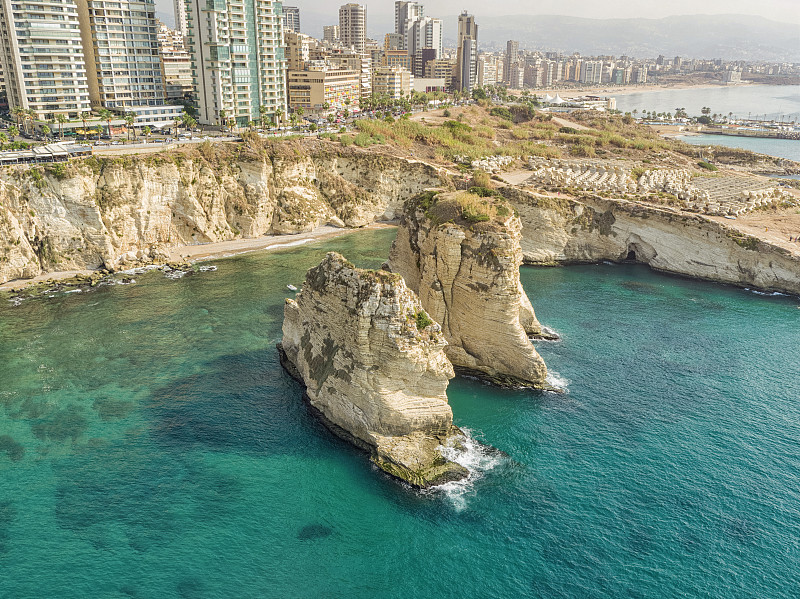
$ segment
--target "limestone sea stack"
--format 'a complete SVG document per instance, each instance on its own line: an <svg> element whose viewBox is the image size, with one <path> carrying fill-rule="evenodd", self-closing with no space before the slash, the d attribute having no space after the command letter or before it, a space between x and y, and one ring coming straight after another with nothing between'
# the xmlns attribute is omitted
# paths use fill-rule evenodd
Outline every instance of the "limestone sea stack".
<svg viewBox="0 0 800 599"><path fill-rule="evenodd" d="M426 192L407 202L387 267L404 278L408 286L417 293L424 308L441 327L448 344L444 351L457 369L483 377L502 386L546 387L547 368L528 337L541 335L542 328L520 282L519 269L522 262L520 243L522 224L512 208L501 198L490 195L488 190L478 189L476 193L462 191L450 192Z"/></svg>
<svg viewBox="0 0 800 599"><path fill-rule="evenodd" d="M453 424L452 410L447 402L446 390L454 371L444 352L446 342L439 326L428 317L417 297L405 284L401 276L384 271L369 271L356 268L337 253L329 253L320 265L309 270L301 292L285 304L282 343L279 347L282 363L292 375L305 385L308 402L333 432L371 453L371 460L386 472L418 487L426 487L463 478L469 474L465 468L444 458L440 449L458 445L463 436Z"/></svg>

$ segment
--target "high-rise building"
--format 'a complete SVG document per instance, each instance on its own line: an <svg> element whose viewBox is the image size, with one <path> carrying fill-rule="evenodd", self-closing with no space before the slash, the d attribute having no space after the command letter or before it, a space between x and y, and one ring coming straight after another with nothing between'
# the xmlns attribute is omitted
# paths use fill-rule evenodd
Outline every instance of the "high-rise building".
<svg viewBox="0 0 800 599"><path fill-rule="evenodd" d="M478 27L473 16L464 11L458 18L458 41L457 52L456 79L455 83L456 89L470 93L477 83L477 51Z"/></svg>
<svg viewBox="0 0 800 599"><path fill-rule="evenodd" d="M409 49L409 39L410 31L416 21L421 20L424 16L424 8L422 4L412 1L395 1L395 33L403 36L403 45L398 49ZM413 54L413 52L408 53Z"/></svg>
<svg viewBox="0 0 800 599"><path fill-rule="evenodd" d="M414 21L407 33L406 38L406 48L409 54L413 56L419 53L424 49L435 49L437 54L436 58L443 57L443 51L442 34L443 24L441 19L426 17Z"/></svg>
<svg viewBox="0 0 800 599"><path fill-rule="evenodd" d="M199 122L205 124L215 124L233 117L240 126L246 126L249 121L259 121L261 117L261 105L265 107L268 116L273 117L277 112L286 113L286 90L282 8L281 2L273 0L186 0L189 34L187 42L192 57Z"/></svg>
<svg viewBox="0 0 800 599"><path fill-rule="evenodd" d="M602 79L603 61L591 61L587 60L582 63L580 75L580 82L591 84L600 84Z"/></svg>
<svg viewBox="0 0 800 599"><path fill-rule="evenodd" d="M300 9L296 7L283 6L283 24L285 32L291 32L300 33Z"/></svg>
<svg viewBox="0 0 800 599"><path fill-rule="evenodd" d="M77 0L83 50L86 62L90 100L93 108L105 108L120 112L136 107L164 105L165 93L159 53L158 30L156 21L154 0L116 0L113 4L102 0Z"/></svg>
<svg viewBox="0 0 800 599"><path fill-rule="evenodd" d="M186 5L185 0L174 0L175 24L175 29L178 30L185 39L188 34Z"/></svg>
<svg viewBox="0 0 800 599"><path fill-rule="evenodd" d="M409 24L424 17L424 6L418 2L410 1L395 1L395 33L401 34L405 34L408 28Z"/></svg>
<svg viewBox="0 0 800 599"><path fill-rule="evenodd" d="M504 59L505 82L510 84L509 78L510 76L511 66L515 63L519 61L519 41L509 40L508 39L506 53Z"/></svg>
<svg viewBox="0 0 800 599"><path fill-rule="evenodd" d="M59 113L71 119L77 119L81 112L90 110L90 106L86 64L83 52L77 5L74 0L38 0L31 5L13 0L0 0L0 59L10 108L20 107L33 110L38 120L51 119Z"/></svg>
<svg viewBox="0 0 800 599"><path fill-rule="evenodd" d="M329 26L323 26L323 41L333 44L338 44L340 41L340 29L338 25L333 25Z"/></svg>
<svg viewBox="0 0 800 599"><path fill-rule="evenodd" d="M339 12L339 30L341 43L345 46L354 48L357 52L364 52L366 45L366 24L367 16L366 7L355 3L349 3L340 7Z"/></svg>
<svg viewBox="0 0 800 599"><path fill-rule="evenodd" d="M498 66L500 66L500 71L502 74L502 59L492 55L484 54L478 58L478 76L477 85L480 87L495 85L498 81Z"/></svg>
<svg viewBox="0 0 800 599"><path fill-rule="evenodd" d="M191 62L191 58L184 46L184 38L177 29L170 29L165 24L160 24L158 33L159 51L164 78L165 93L167 101L176 100L191 99L193 91L193 82Z"/></svg>

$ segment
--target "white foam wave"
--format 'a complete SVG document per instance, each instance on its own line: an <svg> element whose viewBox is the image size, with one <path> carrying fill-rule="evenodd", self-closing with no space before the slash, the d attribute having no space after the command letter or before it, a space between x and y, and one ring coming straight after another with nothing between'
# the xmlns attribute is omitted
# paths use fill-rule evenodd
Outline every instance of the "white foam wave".
<svg viewBox="0 0 800 599"><path fill-rule="evenodd" d="M545 382L553 388L559 391L564 392L568 392L568 386L570 381L566 378L561 375L557 372L550 370L549 369Z"/></svg>
<svg viewBox="0 0 800 599"><path fill-rule="evenodd" d="M160 265L147 265L142 267L137 267L130 269L119 271L119 274L130 275L136 275L143 274L149 271L162 268Z"/></svg>
<svg viewBox="0 0 800 599"><path fill-rule="evenodd" d="M467 507L467 497L476 482L501 463L504 458L504 454L492 448L482 444L472 437L470 429L462 429L465 436L458 439L460 446L456 446L452 443L447 446L440 446L440 451L443 457L464 467L469 471L469 475L462 480L450 482L435 487L427 492L433 493L441 493L449 500L457 511L461 511Z"/></svg>
<svg viewBox="0 0 800 599"><path fill-rule="evenodd" d="M306 244L316 240L312 239L304 239L285 243L281 243L268 246L267 249L271 250L298 246Z"/></svg>
<svg viewBox="0 0 800 599"><path fill-rule="evenodd" d="M546 338L540 337L535 339L535 341L540 342L549 342L547 343L559 342L563 339L559 332L552 328L544 325L542 325L542 334L549 336L554 338Z"/></svg>
<svg viewBox="0 0 800 599"><path fill-rule="evenodd" d="M181 270L173 270L166 273L165 272L165 277L169 279L175 280L183 278L186 274L186 272Z"/></svg>
<svg viewBox="0 0 800 599"><path fill-rule="evenodd" d="M218 267L214 265L206 265L202 266L198 266L197 269L198 272L212 272L217 271Z"/></svg>
<svg viewBox="0 0 800 599"><path fill-rule="evenodd" d="M761 291L749 288L745 288L744 290L758 295L765 296L787 296L787 294L779 292L769 292Z"/></svg>

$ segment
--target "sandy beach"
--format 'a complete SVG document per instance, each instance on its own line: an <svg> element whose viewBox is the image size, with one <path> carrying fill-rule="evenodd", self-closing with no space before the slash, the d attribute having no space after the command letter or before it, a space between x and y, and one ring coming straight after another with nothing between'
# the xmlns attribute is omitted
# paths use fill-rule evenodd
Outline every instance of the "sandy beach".
<svg viewBox="0 0 800 599"><path fill-rule="evenodd" d="M275 235L249 239L243 239L189 246L179 246L168 250L169 260L173 262L187 261L192 263L228 257L258 251L272 251L289 248L329 239L357 231L396 227L393 223L382 222L372 224L360 229L352 229L323 226L312 231L291 235ZM89 275L95 271L88 270L53 271L28 279L17 279L0 284L0 291L16 290L40 283L67 279L80 275Z"/></svg>
<svg viewBox="0 0 800 599"><path fill-rule="evenodd" d="M570 88L534 89L529 91L538 96L548 94L552 96L559 95L565 99L585 95L594 95L613 96L617 94L644 93L654 91L696 89L704 89L726 87L726 85L720 83L704 82L702 83L668 83L615 86L607 85ZM737 87L748 87L760 84L743 83ZM514 93L518 90L514 90L510 93Z"/></svg>

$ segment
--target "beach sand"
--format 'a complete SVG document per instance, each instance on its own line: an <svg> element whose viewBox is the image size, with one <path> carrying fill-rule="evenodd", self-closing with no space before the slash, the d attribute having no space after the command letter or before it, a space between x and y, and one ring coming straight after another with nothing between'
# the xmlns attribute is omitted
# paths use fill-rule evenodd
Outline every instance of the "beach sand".
<svg viewBox="0 0 800 599"><path fill-rule="evenodd" d="M359 229L352 229L323 226L312 231L291 235L275 235L249 239L243 239L189 246L179 246L168 250L169 262L197 262L221 258L258 251L273 251L333 238L360 230L391 228L395 227L395 223L378 222ZM59 271L46 273L30 279L17 279L0 284L0 292L20 289L43 282L67 279L80 275L88 275L95 271L87 270L73 270L71 271Z"/></svg>

